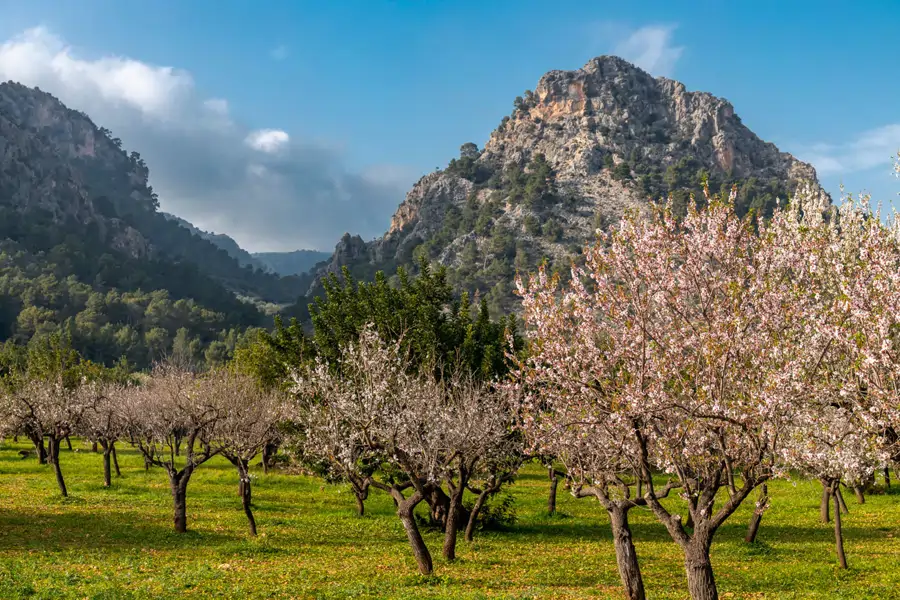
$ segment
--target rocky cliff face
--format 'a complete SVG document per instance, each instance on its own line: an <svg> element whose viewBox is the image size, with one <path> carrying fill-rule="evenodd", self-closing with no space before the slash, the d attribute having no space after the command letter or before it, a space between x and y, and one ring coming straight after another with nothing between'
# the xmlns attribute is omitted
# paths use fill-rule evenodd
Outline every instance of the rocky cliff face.
<svg viewBox="0 0 900 600"><path fill-rule="evenodd" d="M86 226L93 225L110 246L134 257L142 257L150 254L151 246L147 239L117 216L126 212L155 210L156 198L147 184L148 170L136 153L130 157L122 151L118 140L111 140L82 113L68 109L51 95L11 82L0 84L0 195L5 206L23 213L41 213L61 225L67 222ZM95 193L99 188L108 193Z"/></svg>
<svg viewBox="0 0 900 600"><path fill-rule="evenodd" d="M358 276L412 262L418 253L451 267L458 286L490 295L496 309L514 309L509 283L516 269L532 269L544 258L559 269L578 259L579 248L592 238L595 228L610 225L630 207L640 207L652 199L673 196L676 206L686 206L690 194L699 192L704 179L715 192L739 186L738 211L771 211L777 197L786 197L802 180L816 181L815 169L759 138L743 124L730 103L709 93L688 91L681 82L653 77L618 57L598 57L575 71L552 71L543 76L534 91L516 99L515 109L491 135L482 152L470 144L448 168L421 178L400 205L384 237L364 245L341 241L326 272L347 264Z"/></svg>

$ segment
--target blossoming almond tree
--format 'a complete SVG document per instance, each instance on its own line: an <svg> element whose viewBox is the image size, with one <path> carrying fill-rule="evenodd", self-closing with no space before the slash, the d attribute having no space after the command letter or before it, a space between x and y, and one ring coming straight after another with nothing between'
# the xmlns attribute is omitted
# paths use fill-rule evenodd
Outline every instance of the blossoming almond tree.
<svg viewBox="0 0 900 600"><path fill-rule="evenodd" d="M802 190L787 209L777 212L768 230L773 239L770 249L788 268L783 271L794 302L805 316L793 329L795 353L800 357L800 374L792 398L794 417L785 425L780 452L786 466L818 478L823 482L822 516L827 522L829 497L834 501L836 549L841 566L846 568L841 529L841 483L855 488L860 499L862 485L888 460L898 397L898 332L900 328L900 246L896 223L885 225L878 211L872 211L867 197L846 196L839 207L824 206Z"/></svg>
<svg viewBox="0 0 900 600"><path fill-rule="evenodd" d="M235 466L239 477L239 490L243 509L248 520L250 534L255 536L257 532L256 521L252 511L252 492L249 468L250 461L259 454L277 436L276 427L284 414L284 398L275 390L264 390L253 377L226 369L220 369L205 375L199 385L199 395L214 407L218 414L210 438L212 448L220 453Z"/></svg>
<svg viewBox="0 0 900 600"><path fill-rule="evenodd" d="M638 479L643 483L642 498L683 550L691 598L717 598L709 552L714 533L753 490L772 475L778 426L788 418L784 374L790 372L791 355L778 338L795 316L783 297L779 279L762 251L768 237L756 234L753 221L739 219L733 212L733 200L708 198L708 208L691 207L683 221L677 221L669 207L653 209L650 216L632 213L585 252L585 268L574 268L570 286L561 297L543 273L519 285L536 357L522 371L534 411L548 410L540 420L526 415L525 428L576 444L594 436L597 445L610 444L591 458L609 471L599 481L619 486L626 499ZM687 504L692 528L662 504L665 489L657 489L652 475L655 468L670 474ZM628 581L631 571L620 553L620 572L629 594L638 594ZM716 507L717 494L724 489L724 501Z"/></svg>
<svg viewBox="0 0 900 600"><path fill-rule="evenodd" d="M397 343L385 344L371 326L361 332L358 342L346 346L331 365L319 359L311 369L294 373L294 392L299 398L297 416L306 429L307 450L323 457L331 456L348 470L355 470L360 448L402 472L407 482L371 482L390 494L398 508L397 513L405 530L420 572L429 575L433 568L432 559L414 518L414 510L439 483L447 467L447 457L442 451L440 428L434 426L434 410L440 403L438 389L411 374L411 365ZM342 437L346 440L343 446L336 444Z"/></svg>
<svg viewBox="0 0 900 600"><path fill-rule="evenodd" d="M188 484L195 469L220 452L210 444L216 422L220 417L220 411L213 403L200 395L196 376L190 371L168 364L155 366L150 381L139 387L130 388L129 393L123 396L121 406L128 429L147 463L163 468L168 475L173 501L173 519L175 532L182 533L187 531L186 497ZM176 450L183 442L185 446L183 459Z"/></svg>
<svg viewBox="0 0 900 600"><path fill-rule="evenodd" d="M92 382L86 385L86 391L92 395L94 400L84 412L78 430L84 437L102 448L104 476L104 487L111 487L111 471L114 463L117 476L121 475L116 455L115 443L126 433L127 423L122 412L122 401L130 392L129 388L122 384L106 382Z"/></svg>
<svg viewBox="0 0 900 600"><path fill-rule="evenodd" d="M371 327L364 328L357 343L348 345L332 364L319 360L312 369L294 374L298 404L295 414L305 436L304 451L332 462L352 482L358 480L391 494L422 574L432 573L432 560L412 513L417 505L436 493L446 483L450 492L443 551L446 558L454 559L457 532L465 523L469 538L473 532L477 509L465 517L461 499L475 477L485 484L478 491L481 505L509 479L518 445L510 430L511 416L501 392L461 376L438 379L433 368L425 368L418 376L398 343L385 343ZM403 477L376 477L368 467L377 462L382 473L401 473Z"/></svg>
<svg viewBox="0 0 900 600"><path fill-rule="evenodd" d="M95 400L92 387L83 381L67 382L61 375L50 379L29 378L21 385L11 390L11 400L12 420L18 424L17 429L38 433L41 437L45 437L49 440L48 461L53 467L61 495L67 498L68 492L60 462L60 444L79 427L84 413L91 407Z"/></svg>

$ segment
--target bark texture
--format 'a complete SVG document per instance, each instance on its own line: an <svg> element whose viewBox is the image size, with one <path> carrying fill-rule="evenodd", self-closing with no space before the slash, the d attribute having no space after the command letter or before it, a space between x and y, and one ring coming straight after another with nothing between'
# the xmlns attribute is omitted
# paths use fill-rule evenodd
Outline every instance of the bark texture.
<svg viewBox="0 0 900 600"><path fill-rule="evenodd" d="M688 582L689 593L692 600L718 600L717 589L709 555L711 540L708 536L695 534L685 548L685 564Z"/></svg>
<svg viewBox="0 0 900 600"><path fill-rule="evenodd" d="M618 569L625 591L627 600L646 600L645 592L639 565L627 516L628 508L621 506L606 509L609 514Z"/></svg>
<svg viewBox="0 0 900 600"><path fill-rule="evenodd" d="M397 499L399 507L397 513L405 530L415 558L420 573L424 575L430 575L433 570L432 559L415 521L414 512L415 508L426 497L417 489L409 498L402 498L401 492L395 492L401 496Z"/></svg>

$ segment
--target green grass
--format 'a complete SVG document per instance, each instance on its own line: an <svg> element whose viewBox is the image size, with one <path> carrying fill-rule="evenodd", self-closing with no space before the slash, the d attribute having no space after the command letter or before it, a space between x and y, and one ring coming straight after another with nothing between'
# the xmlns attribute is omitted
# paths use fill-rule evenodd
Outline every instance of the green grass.
<svg viewBox="0 0 900 600"><path fill-rule="evenodd" d="M190 483L188 499L188 534L172 533L170 496L165 474L157 468L145 473L141 459L126 445L120 452L123 474L108 491L102 487L102 458L76 443L76 452L62 451L61 460L71 496L60 498L50 466L39 466L34 458L21 459L16 451L29 446L7 442L0 446L0 598L381 598L621 598L607 518L594 500L576 500L560 489L557 517L546 516L547 479L542 468L528 467L510 491L515 496L518 522L502 531L479 532L473 545L460 540L457 561L450 564L440 558L440 534L428 531L425 539L435 557L435 576L419 577L402 529L389 497L376 491L367 503L368 516L356 517L353 496L345 486L328 485L314 478L281 474L257 475L253 502L261 536L252 540L247 534L233 467L221 459L201 466ZM850 570L836 568L832 528L818 522L818 483L781 481L770 485L773 506L765 515L757 544L747 545L742 539L752 502L741 508L718 534L711 553L722 598L900 598L900 494L871 495L863 506L847 495L851 513L843 519ZM680 551L649 512L633 510L632 525L649 598L687 598Z"/></svg>

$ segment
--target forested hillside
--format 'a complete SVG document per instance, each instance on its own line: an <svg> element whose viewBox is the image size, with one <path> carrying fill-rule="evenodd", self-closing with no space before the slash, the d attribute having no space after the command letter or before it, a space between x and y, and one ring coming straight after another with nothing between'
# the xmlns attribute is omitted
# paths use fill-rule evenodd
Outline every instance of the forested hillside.
<svg viewBox="0 0 900 600"><path fill-rule="evenodd" d="M83 355L107 363L124 355L140 366L180 346L200 358L207 351L214 360L233 349L238 330L271 323L266 314L296 301L308 283L296 277L281 277L241 265L225 251L160 214L156 195L148 184L149 169L137 152L127 153L109 131L95 125L86 114L70 110L49 94L11 82L0 84L0 237L2 241L0 292L2 338L24 343L53 331L65 330Z"/></svg>

